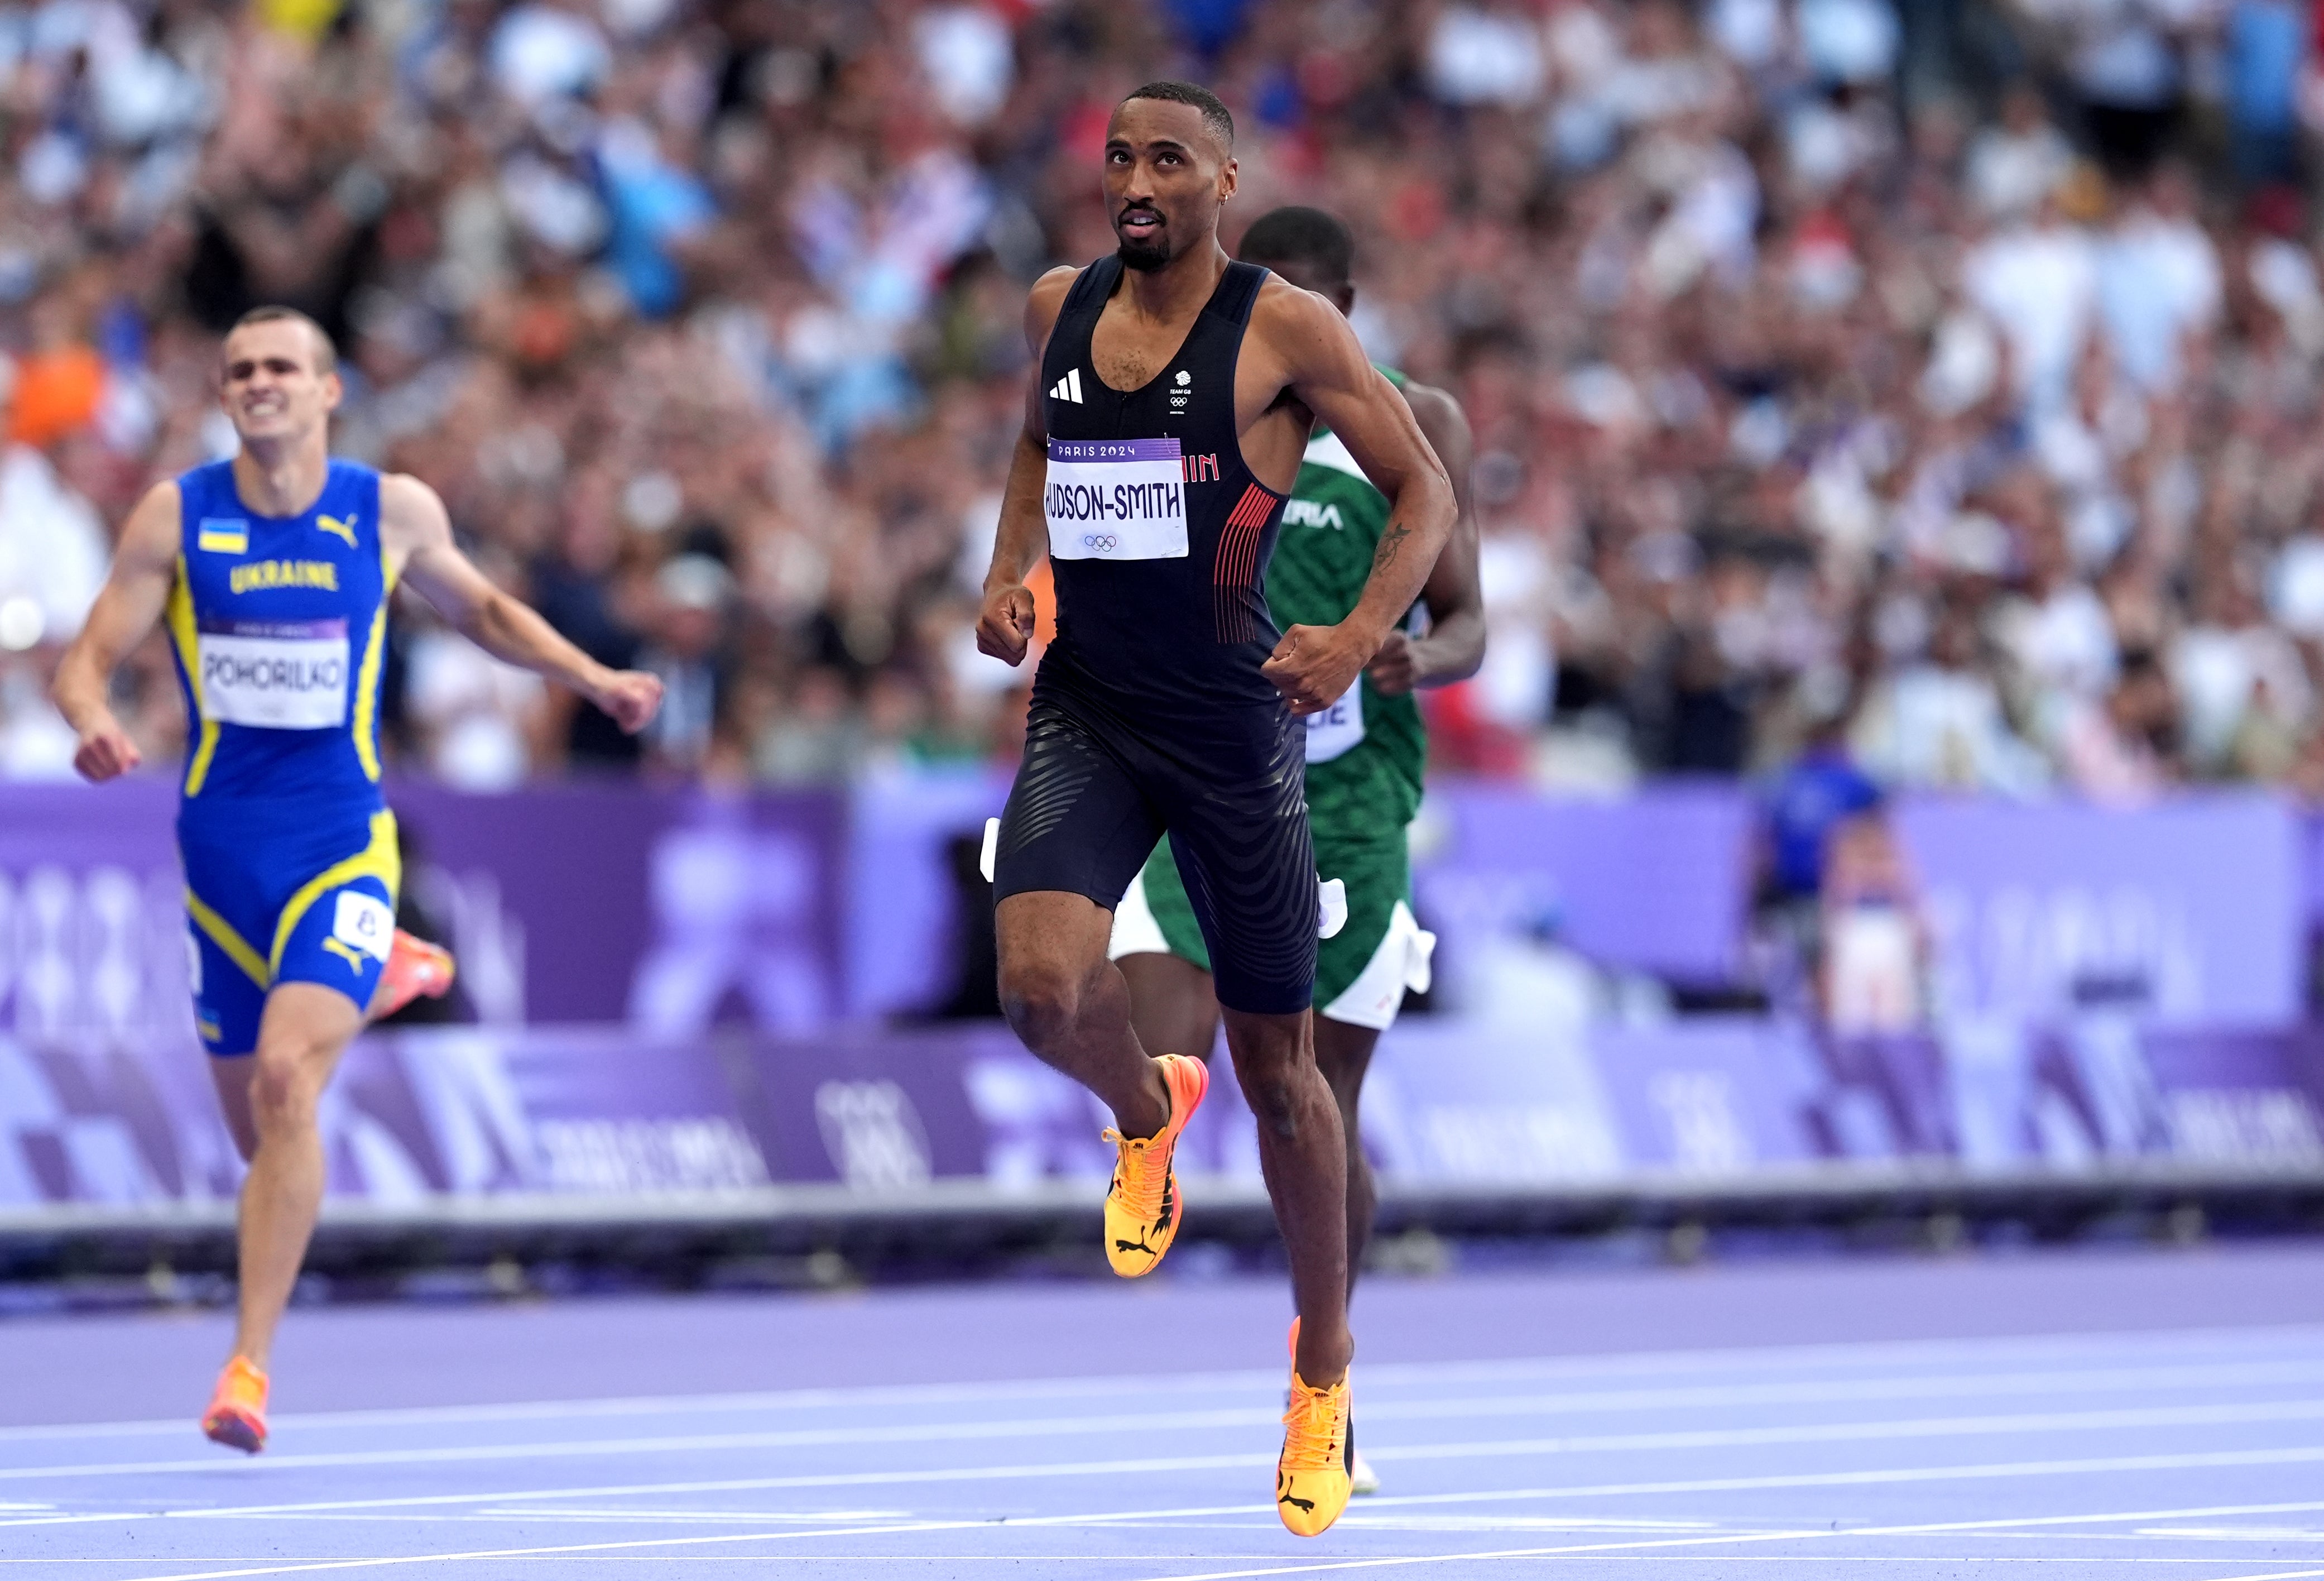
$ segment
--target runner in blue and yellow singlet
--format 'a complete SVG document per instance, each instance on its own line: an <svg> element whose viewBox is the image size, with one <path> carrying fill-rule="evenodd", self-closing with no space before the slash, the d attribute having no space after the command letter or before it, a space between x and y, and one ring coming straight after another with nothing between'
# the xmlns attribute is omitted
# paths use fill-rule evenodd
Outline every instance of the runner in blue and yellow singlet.
<svg viewBox="0 0 2324 1581"><path fill-rule="evenodd" d="M1381 370L1401 390L1419 426L1450 474L1462 510L1421 593L1426 628L1395 631L1353 688L1306 719L1305 790L1318 874L1345 885L1346 924L1319 946L1313 998L1315 1059L1339 1105L1347 1147L1347 1262L1351 1291L1371 1232L1376 1197L1359 1129L1359 1097L1379 1035L1394 1022L1406 990L1427 987L1433 938L1420 929L1410 908L1406 829L1419 808L1428 745L1414 690L1470 677L1482 661L1485 637L1475 522L1466 500L1471 434L1452 396ZM1324 624L1342 619L1359 601L1391 507L1327 428L1311 431L1266 581L1267 604L1278 624ZM1147 1046L1204 1051L1213 1045L1218 1014L1210 954L1173 852L1157 846L1116 911L1109 950L1130 985L1134 1028ZM1332 301L1343 315L1352 305L1352 236L1335 217L1310 208L1284 208L1256 219L1240 242L1240 256ZM1350 1454L1352 1491L1375 1492L1378 1480L1360 1454Z"/></svg>
<svg viewBox="0 0 2324 1581"><path fill-rule="evenodd" d="M449 957L396 934L393 919L400 874L394 821L382 797L378 711L390 598L400 578L493 655L571 686L634 731L657 709L659 681L592 662L521 604L494 588L456 547L441 502L424 484L328 457L328 421L341 392L328 337L301 313L269 307L245 316L222 346L220 400L240 439L239 454L153 487L128 518L107 583L56 675L55 700L80 738L75 767L94 782L135 769L142 754L108 707L112 671L157 623L165 624L178 665L189 725L179 819L197 1014L228 1126L249 1168L238 1219L241 1282L236 1342L202 1426L213 1439L254 1453L265 1442L266 1358L313 1227L325 1179L315 1106L342 1050L372 1014L449 983Z"/></svg>

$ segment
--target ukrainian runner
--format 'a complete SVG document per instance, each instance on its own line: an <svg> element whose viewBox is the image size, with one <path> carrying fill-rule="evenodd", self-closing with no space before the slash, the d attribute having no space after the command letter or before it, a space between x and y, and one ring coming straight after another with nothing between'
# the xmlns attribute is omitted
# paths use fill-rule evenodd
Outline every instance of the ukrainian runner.
<svg viewBox="0 0 2324 1581"><path fill-rule="evenodd" d="M325 1184L316 1105L343 1050L369 1016L449 985L450 958L410 940L398 951L392 918L400 877L394 819L383 800L377 726L388 602L400 578L493 655L570 686L634 732L656 712L661 683L650 674L613 671L587 659L521 604L494 588L455 545L442 503L423 483L330 458L327 421L342 393L332 347L319 326L287 309L257 309L238 323L223 344L220 401L242 443L237 455L153 487L127 519L108 580L56 675L55 699L79 738L75 767L94 782L135 769L142 755L109 707L110 677L122 660L165 617L188 708L189 737L179 819L198 1022L229 1130L249 1167L239 1206L240 1308L234 1348L201 1426L212 1439L254 1454L264 1445L270 1348L310 1237Z"/></svg>

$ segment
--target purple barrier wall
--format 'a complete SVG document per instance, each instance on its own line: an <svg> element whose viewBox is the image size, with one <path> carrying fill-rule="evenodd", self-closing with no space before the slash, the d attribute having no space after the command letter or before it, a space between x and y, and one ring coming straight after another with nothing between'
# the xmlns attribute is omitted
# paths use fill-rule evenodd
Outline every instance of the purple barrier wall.
<svg viewBox="0 0 2324 1581"><path fill-rule="evenodd" d="M1902 805L1897 827L1920 874L1935 946L1938 1000L1953 1012L2048 1019L2095 996L2137 1003L2156 1019L2179 1025L2279 1024L2299 1019L2303 1008L2309 876L2300 815L2284 800L2261 793L2197 794L2133 812L2102 811L2077 804L1922 800Z"/></svg>
<svg viewBox="0 0 2324 1581"><path fill-rule="evenodd" d="M487 1025L619 1022L669 1038L732 1023L786 1033L930 1009L959 985L965 916L946 845L975 837L1006 794L1005 777L974 773L828 793L736 796L623 785L547 787L494 798L399 785L391 798L420 850L406 883L459 949L465 990ZM2196 795L2136 812L2103 812L2077 805L1915 800L1900 808L1897 825L1923 884L1938 1003L1949 1018L2053 1019L2103 997L2172 1026L2282 1025L2302 1014L2311 837L2290 806L2258 794ZM1495 973L1545 926L1595 963L1698 983L1732 978L1747 926L1754 808L1733 784L1654 786L1619 802L1550 800L1498 786L1447 785L1433 794L1416 838L1415 900L1438 934L1444 1003L1481 1012L1502 997ZM187 1027L183 929L168 783L144 779L103 788L0 786L0 1028L28 1033Z"/></svg>
<svg viewBox="0 0 2324 1581"><path fill-rule="evenodd" d="M783 1031L825 1025L845 1013L844 944L830 922L844 905L846 806L838 795L819 792L742 797L624 785L549 787L506 796L472 796L419 784L394 786L390 800L414 849L406 889L448 928L461 957L463 987L487 1024L622 1022L671 1037L737 1020ZM0 1025L26 1032L167 1027L189 1032L181 875L173 842L174 790L149 777L100 788L0 786Z"/></svg>
<svg viewBox="0 0 2324 1581"><path fill-rule="evenodd" d="M2098 1161L2163 1159L2234 1169L2324 1170L2324 1034L2310 1031L2211 1035L2146 1033L2101 1017L2055 1032L1960 1040L1895 1040L1827 1048L1774 1022L1714 1018L1646 1029L1576 1031L1418 1021L1384 1040L1365 1105L1366 1142L1382 1170L1406 1182L1551 1188L1676 1177L1731 1184L1849 1160L1947 1160L1967 1170L2086 1171ZM322 1113L334 1193L422 1212L441 1200L524 1193L625 1197L743 1191L771 1183L835 1183L875 1195L944 1179L982 1181L1001 1194L1056 1177L1102 1182L1111 1162L1094 1102L994 1027L791 1040L656 1040L622 1031L447 1029L370 1036L354 1048ZM0 1039L0 1212L70 1202L131 1206L226 1200L238 1174L198 1055L172 1038ZM1222 1059L1209 1100L1181 1146L1187 1178L1258 1179L1254 1126Z"/></svg>

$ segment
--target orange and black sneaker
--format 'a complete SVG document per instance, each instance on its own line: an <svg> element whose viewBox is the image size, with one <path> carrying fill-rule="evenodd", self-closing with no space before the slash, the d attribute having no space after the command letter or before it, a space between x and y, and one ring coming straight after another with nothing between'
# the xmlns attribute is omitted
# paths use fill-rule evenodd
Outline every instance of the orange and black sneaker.
<svg viewBox="0 0 2324 1581"><path fill-rule="evenodd" d="M1376 1494L1381 1486L1379 1476L1365 1459L1355 1440L1351 1416L1347 1426L1346 1460L1351 1494L1356 1497ZM1296 1371L1296 1351L1301 1320L1296 1316L1290 1324L1287 1348Z"/></svg>
<svg viewBox="0 0 2324 1581"><path fill-rule="evenodd" d="M367 1018L373 1022L383 1021L420 997L441 999L452 987L457 966L449 950L398 929L393 935L391 951Z"/></svg>
<svg viewBox="0 0 2324 1581"><path fill-rule="evenodd" d="M1102 1135L1118 1147L1118 1163L1104 1206L1104 1231L1109 1263L1118 1275L1135 1278L1152 1271L1172 1244L1183 1216L1173 1164L1176 1142L1206 1095L1209 1069L1201 1060L1167 1053L1157 1058L1171 1100L1169 1119L1152 1139L1127 1139L1111 1127Z"/></svg>
<svg viewBox="0 0 2324 1581"><path fill-rule="evenodd" d="M1294 1367L1287 1407L1283 1418L1285 1435L1277 1469L1276 1499L1277 1512L1286 1527L1296 1536L1315 1537L1330 1528L1344 1510L1351 1493L1350 1469L1351 1408L1351 1381L1345 1376L1336 1384L1321 1390L1306 1384Z"/></svg>
<svg viewBox="0 0 2324 1581"><path fill-rule="evenodd" d="M264 1415L270 1385L266 1373L244 1358L237 1355L227 1364L219 1378L212 1401L201 1419L202 1432L213 1441L254 1455L263 1449L268 1432Z"/></svg>

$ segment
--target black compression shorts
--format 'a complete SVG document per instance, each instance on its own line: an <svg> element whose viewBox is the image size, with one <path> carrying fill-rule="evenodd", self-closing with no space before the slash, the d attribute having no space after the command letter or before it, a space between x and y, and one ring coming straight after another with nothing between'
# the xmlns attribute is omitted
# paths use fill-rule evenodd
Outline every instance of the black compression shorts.
<svg viewBox="0 0 2324 1581"><path fill-rule="evenodd" d="M995 901L1020 892L1076 892L1111 911L1166 831L1210 951L1218 1001L1225 1008L1253 1014L1296 1014L1311 1003L1317 950L1317 878L1304 796L1305 728L1280 707L1225 709L1194 740L1164 742L1128 726L1102 706L1058 695L1061 688L1038 688L1029 711L1025 754L1002 817L995 867Z"/></svg>

